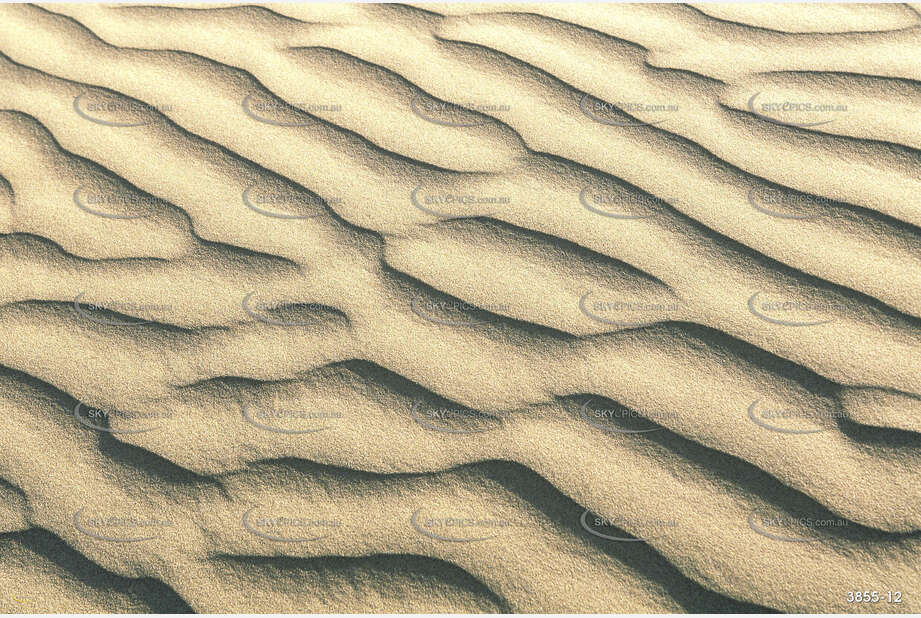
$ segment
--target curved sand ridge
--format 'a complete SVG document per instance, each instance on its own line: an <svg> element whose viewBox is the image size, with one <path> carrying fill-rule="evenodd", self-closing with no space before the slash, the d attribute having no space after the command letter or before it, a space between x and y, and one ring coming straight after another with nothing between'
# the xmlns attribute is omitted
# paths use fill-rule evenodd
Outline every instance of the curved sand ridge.
<svg viewBox="0 0 921 618"><path fill-rule="evenodd" d="M15 335L0 350L4 418L0 524L11 555L0 575L23 592L53 580L56 608L120 611L410 611L881 611L845 601L850 590L900 591L899 611L916 611L921 492L917 459L921 378L918 164L911 101L917 100L918 13L906 6L699 9L680 5L425 5L297 5L208 8L9 5L0 9L2 232L2 328ZM833 111L773 110L763 102L806 99L847 106ZM74 577L89 559L94 580L83 586ZM763 52L782 44L790 55Z"/></svg>

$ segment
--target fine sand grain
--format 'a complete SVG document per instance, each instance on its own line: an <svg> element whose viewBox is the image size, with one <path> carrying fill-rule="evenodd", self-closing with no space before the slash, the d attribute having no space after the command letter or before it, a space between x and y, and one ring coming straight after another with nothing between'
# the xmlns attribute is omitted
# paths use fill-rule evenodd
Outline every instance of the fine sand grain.
<svg viewBox="0 0 921 618"><path fill-rule="evenodd" d="M921 612L921 20L917 6L894 4L452 4L120 5L0 5L0 608L4 612L503 612Z"/></svg>

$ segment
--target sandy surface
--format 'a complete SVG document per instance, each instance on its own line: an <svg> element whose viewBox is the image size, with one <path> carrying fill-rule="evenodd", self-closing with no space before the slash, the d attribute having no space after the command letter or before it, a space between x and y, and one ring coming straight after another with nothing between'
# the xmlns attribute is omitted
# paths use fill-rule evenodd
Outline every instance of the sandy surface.
<svg viewBox="0 0 921 618"><path fill-rule="evenodd" d="M920 612L921 594L921 22L912 5L237 5L129 6L5 4L0 9L0 610L7 612Z"/></svg>

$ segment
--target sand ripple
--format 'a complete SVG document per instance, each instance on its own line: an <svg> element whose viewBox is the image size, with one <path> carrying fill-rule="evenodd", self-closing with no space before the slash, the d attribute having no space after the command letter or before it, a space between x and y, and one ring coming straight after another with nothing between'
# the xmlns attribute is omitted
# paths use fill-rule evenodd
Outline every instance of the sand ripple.
<svg viewBox="0 0 921 618"><path fill-rule="evenodd" d="M921 206L919 16L909 5L419 5L113 6L5 4L0 10L0 328L0 588L0 610L16 612L828 612L921 611L918 560L921 538ZM847 602L858 589L880 592L875 605Z"/></svg>

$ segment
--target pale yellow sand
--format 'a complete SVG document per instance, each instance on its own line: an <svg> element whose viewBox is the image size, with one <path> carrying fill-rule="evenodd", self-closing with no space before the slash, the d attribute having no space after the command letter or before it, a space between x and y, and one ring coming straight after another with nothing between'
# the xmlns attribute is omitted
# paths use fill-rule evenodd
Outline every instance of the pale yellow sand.
<svg viewBox="0 0 921 618"><path fill-rule="evenodd" d="M4 612L921 612L921 93L921 20L916 5L337 4L129 6L8 4L0 7L0 607Z"/></svg>

